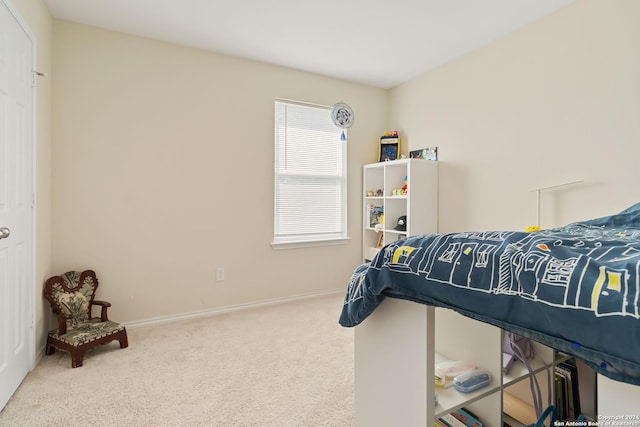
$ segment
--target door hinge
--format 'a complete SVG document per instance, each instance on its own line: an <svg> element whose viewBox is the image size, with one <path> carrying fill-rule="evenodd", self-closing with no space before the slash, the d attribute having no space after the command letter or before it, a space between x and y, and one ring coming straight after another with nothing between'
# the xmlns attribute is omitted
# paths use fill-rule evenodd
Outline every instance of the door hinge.
<svg viewBox="0 0 640 427"><path fill-rule="evenodd" d="M46 77L46 74L35 70L32 70L31 77L31 86L34 87L36 86L36 76L45 77Z"/></svg>

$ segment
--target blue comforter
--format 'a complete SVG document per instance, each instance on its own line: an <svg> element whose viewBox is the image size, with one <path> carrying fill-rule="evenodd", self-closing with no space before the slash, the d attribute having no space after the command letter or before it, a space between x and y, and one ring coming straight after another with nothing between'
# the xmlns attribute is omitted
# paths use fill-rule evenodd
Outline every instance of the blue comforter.
<svg viewBox="0 0 640 427"><path fill-rule="evenodd" d="M364 321L387 296L452 309L464 315L525 336L580 359L602 374L615 380L640 385L640 203L616 215L531 233L507 231L436 234L411 237L391 243L383 248L370 263L357 267L351 277L339 322L342 326L353 327Z"/></svg>

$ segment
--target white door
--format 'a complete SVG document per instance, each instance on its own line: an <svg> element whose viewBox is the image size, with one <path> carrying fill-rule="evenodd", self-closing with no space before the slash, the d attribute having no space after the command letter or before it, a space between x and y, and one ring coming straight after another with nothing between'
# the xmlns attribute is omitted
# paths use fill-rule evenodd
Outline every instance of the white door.
<svg viewBox="0 0 640 427"><path fill-rule="evenodd" d="M34 351L33 314L35 302L33 292L33 178L33 89L32 84L33 50L32 39L10 7L7 0L0 0L0 408L1 410L34 364Z"/></svg>

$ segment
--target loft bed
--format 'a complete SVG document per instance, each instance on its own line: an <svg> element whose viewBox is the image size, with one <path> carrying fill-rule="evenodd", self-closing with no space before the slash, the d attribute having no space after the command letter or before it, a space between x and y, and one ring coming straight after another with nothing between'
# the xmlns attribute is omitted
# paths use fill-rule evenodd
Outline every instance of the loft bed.
<svg viewBox="0 0 640 427"><path fill-rule="evenodd" d="M554 349L582 360L595 371L611 379L640 386L640 202L618 214L531 233L510 231L474 232L422 235L399 240L383 247L370 263L358 266L351 276L339 322L344 327L357 326L373 313L386 297L412 301L430 306L449 308L463 315L527 337Z"/></svg>

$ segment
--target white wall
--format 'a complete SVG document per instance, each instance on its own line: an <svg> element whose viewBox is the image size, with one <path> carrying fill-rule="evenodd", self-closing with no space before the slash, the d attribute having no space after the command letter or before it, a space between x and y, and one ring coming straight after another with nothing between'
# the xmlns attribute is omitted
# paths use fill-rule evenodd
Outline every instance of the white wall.
<svg viewBox="0 0 640 427"><path fill-rule="evenodd" d="M640 2L633 0L580 0L565 8L453 61L393 89L390 95L390 123L398 128L410 150L430 146L439 146L440 172L440 231L503 229L523 229L536 222L536 198L531 189L584 179L582 184L543 194L541 226L549 227L617 212L640 200L640 169L637 165L640 148Z"/></svg>
<svg viewBox="0 0 640 427"><path fill-rule="evenodd" d="M100 299L111 301L110 317L119 321L133 321L344 288L355 265L360 262L362 164L375 160L378 134L386 127L388 93L384 90L63 21L54 20L54 86L53 261L56 272L93 267L101 280ZM351 243L343 246L276 251L270 246L273 230L273 102L278 97L329 105L342 100L354 108L356 119L349 133L348 224ZM226 281L215 283L215 267L225 267Z"/></svg>
<svg viewBox="0 0 640 427"><path fill-rule="evenodd" d="M400 131L409 150L438 145L440 164L440 231L523 229L536 222L536 195L531 189L580 180L580 184L542 194L541 226L552 227L575 221L612 214L640 201L640 166L640 24L640 2L633 0L580 0L559 11L393 89L390 94L390 123ZM599 414L619 415L638 401L637 388L601 378L598 385Z"/></svg>

